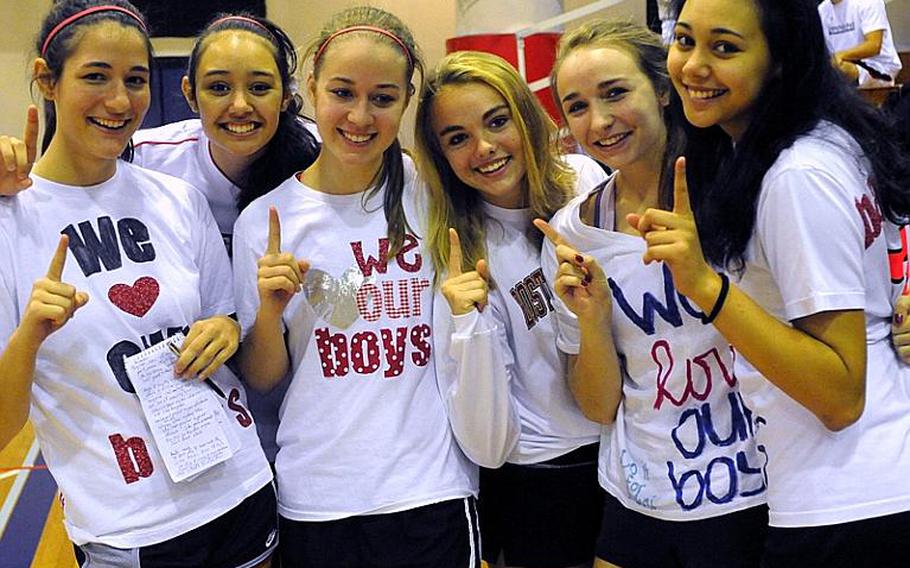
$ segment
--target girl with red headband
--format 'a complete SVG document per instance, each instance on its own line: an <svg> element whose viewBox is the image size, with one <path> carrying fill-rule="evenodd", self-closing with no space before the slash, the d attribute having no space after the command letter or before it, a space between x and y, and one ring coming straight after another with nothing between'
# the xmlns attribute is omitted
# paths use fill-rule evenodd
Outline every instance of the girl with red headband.
<svg viewBox="0 0 910 568"><path fill-rule="evenodd" d="M245 337L240 356L241 370L252 386L268 390L289 372L293 375L282 409L276 465L283 563L289 566L326 567L403 566L463 567L479 565L475 502L476 469L458 448L438 391L432 348L432 262L418 237L417 222L426 217L419 201L422 194L412 162L403 156L397 137L402 116L415 89L411 79L423 63L410 31L393 15L374 7L346 9L332 18L308 53L315 54L307 85L323 146L315 163L245 209L236 223L234 238L235 292Z"/></svg>
<svg viewBox="0 0 910 568"><path fill-rule="evenodd" d="M137 131L132 140L132 163L180 178L202 191L208 202L229 252L233 225L241 209L257 197L274 188L295 172L310 165L320 150L312 123L301 120L302 97L297 93L294 78L297 68L296 48L288 36L270 20L245 13L216 15L205 27L195 42L181 86L187 102L200 117ZM0 195L11 195L32 185L28 173L35 159L38 129L37 112L30 110L24 140L0 136L0 156L6 164L17 164L13 172L0 167ZM270 462L274 462L278 411L285 389L279 387L267 395L251 392L249 401L263 448Z"/></svg>
<svg viewBox="0 0 910 568"><path fill-rule="evenodd" d="M0 401L0 444L6 445L30 416L47 463L65 498L66 527L81 566L155 566L242 567L267 566L276 541L275 498L268 464L260 448L239 380L222 364L236 351L240 329L231 318L233 299L222 283L230 277L230 266L215 223L203 197L181 180L140 168L119 159L149 107L150 44L142 15L128 1L58 1L42 25L33 72L34 81L46 101L46 150L32 172L32 189L0 201L0 369L5 388ZM173 482L144 417L123 359L180 331L187 334L173 369L179 377L205 379L223 395L224 424L234 455L185 481Z"/></svg>

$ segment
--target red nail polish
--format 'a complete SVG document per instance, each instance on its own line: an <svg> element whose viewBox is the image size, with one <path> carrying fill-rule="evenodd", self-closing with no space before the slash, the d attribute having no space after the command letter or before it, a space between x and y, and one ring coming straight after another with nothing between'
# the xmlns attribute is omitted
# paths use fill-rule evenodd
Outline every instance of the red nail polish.
<svg viewBox="0 0 910 568"><path fill-rule="evenodd" d="M576 262L580 263L578 264L583 264L584 262L584 258L580 254L576 254L575 257Z"/></svg>
<svg viewBox="0 0 910 568"><path fill-rule="evenodd" d="M904 314L902 313L899 313L895 314L895 323L899 326L903 324L904 318Z"/></svg>

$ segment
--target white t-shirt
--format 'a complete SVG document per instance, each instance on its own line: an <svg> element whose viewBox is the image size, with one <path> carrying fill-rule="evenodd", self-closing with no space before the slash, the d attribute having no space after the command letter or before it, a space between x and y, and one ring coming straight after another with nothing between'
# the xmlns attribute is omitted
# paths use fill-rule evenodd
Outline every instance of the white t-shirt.
<svg viewBox="0 0 910 568"><path fill-rule="evenodd" d="M865 39L865 35L875 31L884 30L880 54L863 60L868 65L894 79L900 71L902 66L894 44L893 38L884 3L882 0L843 0L835 5L830 0L824 0L818 7L826 42L829 52L833 54L860 45Z"/></svg>
<svg viewBox="0 0 910 568"><path fill-rule="evenodd" d="M180 178L202 191L216 220L224 242L230 254L233 226L238 216L237 199L241 189L225 176L212 159L208 139L199 119L191 119L139 131L133 135L135 164ZM278 425L278 410L287 388L287 380L266 395L250 389L248 393L250 408L254 416L261 443L269 461L273 463L277 452L276 436ZM315 127L312 123L300 120L311 132L315 132Z"/></svg>
<svg viewBox="0 0 910 568"><path fill-rule="evenodd" d="M732 349L714 327L701 322L702 311L675 290L669 269L661 263L644 264L641 257L647 248L643 239L613 230L615 174L602 189L600 216L603 229L586 224L580 217L581 207L597 188L577 197L557 213L549 223L580 251L593 256L607 275L612 294L612 331L616 350L621 359L622 399L614 424L602 428L599 464L600 485L629 509L664 520L681 521L710 518L762 504L765 500L764 457L757 449L749 410L740 396ZM581 347L577 318L560 301L558 307L560 349L576 355ZM554 246L547 241L542 262L551 281L557 268Z"/></svg>
<svg viewBox="0 0 910 568"><path fill-rule="evenodd" d="M531 224L531 209L507 209L484 203L486 216L486 246L492 281L484 314L476 311L454 317L440 291L437 295L437 357L440 385L460 445L475 462L486 467L498 467L504 463L530 464L544 462L598 440L600 427L583 416L567 386L565 358L556 347L557 328L553 312L555 295L545 278L540 264L540 244L528 234L538 230ZM565 159L577 174L575 193L596 186L606 179L603 169L586 156L570 155Z"/></svg>
<svg viewBox="0 0 910 568"><path fill-rule="evenodd" d="M209 142L199 119L188 119L154 128L139 130L133 135L134 151L133 163L180 178L198 189L204 194L228 248L230 248L230 238L238 213L236 202L240 189L224 175L214 162L209 149Z"/></svg>
<svg viewBox="0 0 910 568"><path fill-rule="evenodd" d="M258 311L257 262L266 249L269 206L277 207L281 221L282 249L310 262L304 292L292 297L283 315L293 376L280 412L277 464L280 515L297 521L325 521L366 514L395 512L476 493L476 469L461 452L452 434L437 386L432 348L432 263L415 236L409 234L400 253L387 264L380 261L388 249L387 224L382 209L382 192L365 204L364 194L334 195L314 190L293 177L268 194L256 200L240 214L234 233L235 292L242 328L249 329ZM414 209L418 198L413 164L406 158L406 185L403 198L407 219L421 219Z"/></svg>
<svg viewBox="0 0 910 568"><path fill-rule="evenodd" d="M910 367L899 363L889 337L893 301L900 287L891 284L887 248L901 248L897 228L884 220L870 188L869 166L857 144L841 129L825 122L783 151L763 179L754 232L746 252L746 267L740 288L784 323L824 311L865 309L867 354L865 411L858 422L839 432L828 431L814 415L762 377L742 358L737 359L737 376L758 420L757 437L768 453L770 524L783 527L828 525L910 511ZM807 380L823 381L824 377L807 377Z"/></svg>
<svg viewBox="0 0 910 568"><path fill-rule="evenodd" d="M30 414L45 459L65 498L66 528L74 543L96 542L120 548L134 548L167 540L202 525L227 512L271 480L271 472L258 443L241 384L225 366L213 378L227 395L224 406L243 447L231 458L187 482L173 483L157 450L123 366L123 358L184 330L197 320L233 312L229 261L203 196L179 180L120 161L112 179L91 187L73 187L54 183L33 174L34 186L28 191L0 201L0 348L4 347L23 315L35 281L44 275L63 232L71 237L63 281L89 294L90 300L64 327L51 335L38 351Z"/></svg>

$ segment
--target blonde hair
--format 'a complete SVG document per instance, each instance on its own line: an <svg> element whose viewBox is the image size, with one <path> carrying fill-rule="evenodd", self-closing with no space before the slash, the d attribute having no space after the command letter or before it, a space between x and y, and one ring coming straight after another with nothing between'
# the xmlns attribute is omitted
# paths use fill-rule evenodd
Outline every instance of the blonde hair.
<svg viewBox="0 0 910 568"><path fill-rule="evenodd" d="M523 186L533 216L548 219L569 200L576 175L560 158L555 124L541 107L525 82L508 62L497 56L482 52L462 51L445 56L427 77L417 111L415 139L418 168L430 191L430 204L428 241L437 274L445 271L450 254L448 230L451 226L458 231L463 251L464 268L472 269L477 261L486 256L484 224L485 220L480 193L460 180L453 171L441 149L438 138L432 127L432 113L436 96L447 85L481 84L490 87L504 99L520 135L526 170ZM529 235L537 241L542 237L529 224Z"/></svg>

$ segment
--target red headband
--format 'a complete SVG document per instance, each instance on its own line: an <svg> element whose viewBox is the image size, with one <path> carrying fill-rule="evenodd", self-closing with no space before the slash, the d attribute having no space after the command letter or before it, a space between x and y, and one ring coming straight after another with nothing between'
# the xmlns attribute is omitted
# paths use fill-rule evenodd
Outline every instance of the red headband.
<svg viewBox="0 0 910 568"><path fill-rule="evenodd" d="M223 22L233 20L245 22L263 30L271 37L273 37L272 33L266 26L254 19L245 16L235 15L228 15L212 22L207 28L210 29Z"/></svg>
<svg viewBox="0 0 910 568"><path fill-rule="evenodd" d="M72 15L66 18L54 27L50 32L44 42L41 49L41 56L44 57L51 42L60 31L73 22L94 13L105 11L113 11L123 13L135 19L144 33L148 33L146 26L139 15L123 7L111 5L102 5L88 8Z"/></svg>
<svg viewBox="0 0 910 568"><path fill-rule="evenodd" d="M410 50L400 38L391 32L378 27L367 25L355 25L337 31L328 36L314 55L314 66L315 66L331 41L341 35L352 32L361 31L370 31L387 37L394 41L402 50L406 56L409 68L413 66L413 62Z"/></svg>

